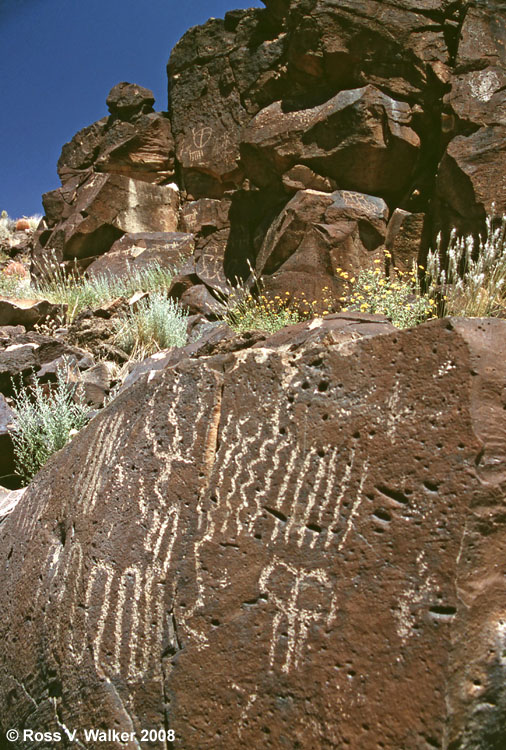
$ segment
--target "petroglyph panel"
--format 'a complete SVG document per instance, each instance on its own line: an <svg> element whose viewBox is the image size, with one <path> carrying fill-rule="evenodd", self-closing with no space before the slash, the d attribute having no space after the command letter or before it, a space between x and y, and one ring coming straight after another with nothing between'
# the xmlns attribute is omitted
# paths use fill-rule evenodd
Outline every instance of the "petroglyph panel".
<svg viewBox="0 0 506 750"><path fill-rule="evenodd" d="M169 724L181 738L182 747L212 748L218 725L229 747L251 746L266 725L276 746L303 733L316 748L328 726L338 747L358 720L375 728L375 738L395 736L396 746L406 746L407 732L423 732L427 715L438 727L442 721L439 686L443 684L452 628L460 621L460 602L455 589L457 567L467 564L469 544L475 544L474 520L466 504L484 487L478 479L470 486L481 444L473 430L472 411L463 399L478 362L470 360L466 339L438 322L415 330L354 340L352 346L316 343L279 351L267 348L180 362L176 367L139 380L98 417L55 461L58 470L41 474L21 502L0 525L0 562L10 579L1 631L0 717L6 714L12 675L25 684L36 705L47 706L46 723L73 725L75 721L153 728ZM492 429L479 422L491 457L501 431L493 393L484 389L486 410ZM470 599L465 576L458 574L460 596ZM404 685L422 683L421 695L406 690ZM15 702L9 713L21 717L24 704ZM27 644L21 659L14 637ZM384 661L381 672L373 672L379 654Z"/></svg>

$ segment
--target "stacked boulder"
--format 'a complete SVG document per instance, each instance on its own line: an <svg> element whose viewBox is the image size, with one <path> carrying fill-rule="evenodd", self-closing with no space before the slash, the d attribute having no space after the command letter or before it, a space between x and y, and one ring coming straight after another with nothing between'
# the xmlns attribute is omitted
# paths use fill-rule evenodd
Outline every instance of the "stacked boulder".
<svg viewBox="0 0 506 750"><path fill-rule="evenodd" d="M37 266L51 249L60 261L77 261L81 268L104 270L109 262L95 259L104 254L135 256L139 246L154 243L170 263L180 253L187 260L173 294L193 310L208 310L213 297L227 292L230 279L248 277L250 265L262 279L267 293L319 294L326 286L337 299L340 291L336 267L354 272L373 263L387 247L402 268L423 257L439 230L456 226L463 231L479 231L488 212L506 210L506 185L502 177L506 158L504 14L496 0L443 2L400 0L394 6L370 0L360 10L355 0L335 4L325 0L264 0L266 8L233 11L189 30L173 49L168 66L169 87L168 112L153 112L153 93L137 85L122 83L113 88L107 99L110 115L78 133L63 149L58 168L63 187L43 196L47 227L40 233L32 255Z"/></svg>

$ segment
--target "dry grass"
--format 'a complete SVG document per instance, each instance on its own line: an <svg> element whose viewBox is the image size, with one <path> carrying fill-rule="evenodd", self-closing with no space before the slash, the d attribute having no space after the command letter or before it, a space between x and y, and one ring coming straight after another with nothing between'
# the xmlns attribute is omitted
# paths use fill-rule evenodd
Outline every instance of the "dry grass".
<svg viewBox="0 0 506 750"><path fill-rule="evenodd" d="M439 312L440 316L485 317L506 317L506 215L499 221L489 216L486 221L486 234L477 241L472 236L458 237L453 230L447 252L442 252L440 235L435 250L429 253L427 262L426 283L428 293L439 300Z"/></svg>

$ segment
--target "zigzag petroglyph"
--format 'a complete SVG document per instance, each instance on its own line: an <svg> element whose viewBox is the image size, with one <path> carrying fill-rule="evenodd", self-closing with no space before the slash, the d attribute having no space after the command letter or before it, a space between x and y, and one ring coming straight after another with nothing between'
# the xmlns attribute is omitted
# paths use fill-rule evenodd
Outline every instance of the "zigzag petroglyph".
<svg viewBox="0 0 506 750"><path fill-rule="evenodd" d="M207 646L207 633L192 618L205 604L204 556L207 546L232 538L253 537L261 525L265 539L275 547L275 555L259 575L258 588L274 605L270 659L286 671L298 666L311 622L328 623L338 604L331 580L322 568L311 570L301 567L292 557L304 545L329 547L334 540L341 550L349 538L361 506L367 467L357 460L355 444L317 446L307 435L305 442L290 420L281 431L283 399L278 399L269 419L252 431L251 415L238 417L231 408L222 422L222 376L207 373L196 385L194 378L178 373L162 390L153 383L147 419L140 425L128 418L103 415L75 488L85 515L92 515L105 486L105 469L116 454L115 474L107 486L108 498L115 484L128 489L129 501L137 503L140 555L120 568L112 561L97 559L87 563L77 538L69 534L65 544L57 542L48 553L40 593L47 592L53 578L59 581L59 596L48 609L65 606L74 626L65 640L77 660L83 660L91 653L96 669L111 678L118 674L127 679L138 679L159 663L168 602L175 584L169 574L175 550L181 537L181 504L173 487L180 468L202 461L204 472L197 504L197 535L188 551L194 567L195 591L180 619L188 637L199 647ZM152 453L156 469L150 478L132 473L121 448L133 429L139 442ZM271 597L269 590L273 575L286 579L286 591ZM190 403L192 407L191 429L183 429L177 415ZM343 510L343 498L355 489L356 495L350 510ZM312 587L310 608L300 597ZM288 642L277 643L286 627L289 633ZM107 539L112 529L101 528L102 535ZM224 569L223 586L231 585ZM210 386L213 400L204 398Z"/></svg>
<svg viewBox="0 0 506 750"><path fill-rule="evenodd" d="M275 563L292 576L293 584L287 587L285 596L276 595L271 655L273 659L278 650L275 642L280 634L282 621L287 620L291 636L282 667L285 672L297 666L304 647L307 631L312 622L330 622L337 608L337 595L333 594L331 580L323 570L306 571L290 561L295 549L308 543L312 549L319 543L327 549L334 540L342 550L352 532L355 521L360 511L368 469L364 462L357 462L355 440L342 446L326 445L319 449L309 439L305 449L301 438L288 425L280 434L281 408L279 400L270 420L263 422L258 430L251 432L250 416L237 419L231 409L221 427L218 452L205 496L199 499L199 532L192 551L196 588L194 602L181 616L188 634L200 648L208 645L207 633L191 619L205 604L205 590L203 561L206 547L233 538L237 544L243 536L252 537L260 524L270 524L266 539L277 548ZM325 588L325 607L315 594L314 610L298 605L301 581L307 587L319 585ZM268 596L273 562L261 575L258 584L261 592ZM356 497L343 513L343 501L354 489ZM309 529L310 518L317 518L319 523ZM280 475L282 466L282 481L276 486L273 480ZM328 528L317 529L320 524Z"/></svg>

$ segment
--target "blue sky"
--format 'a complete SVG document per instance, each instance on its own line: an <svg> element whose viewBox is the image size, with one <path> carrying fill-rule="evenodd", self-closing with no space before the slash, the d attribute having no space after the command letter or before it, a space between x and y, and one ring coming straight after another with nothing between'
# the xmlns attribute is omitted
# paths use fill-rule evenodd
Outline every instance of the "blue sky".
<svg viewBox="0 0 506 750"><path fill-rule="evenodd" d="M263 7L260 0L138 0L0 0L0 211L5 209L12 218L42 212L41 194L59 186L56 165L62 147L77 131L107 114L105 99L111 87L120 81L134 82L153 90L156 98L155 109L164 110L167 106L166 64L171 49L187 29L212 17L223 17L228 10L241 7Z"/></svg>

